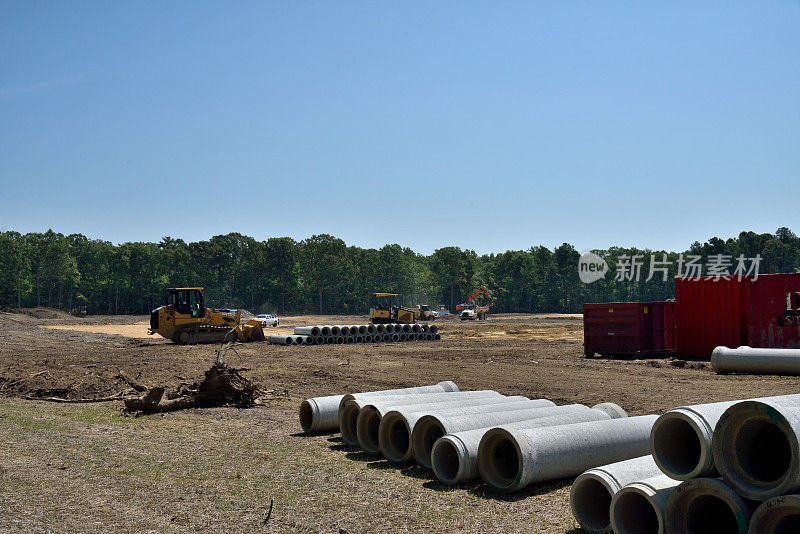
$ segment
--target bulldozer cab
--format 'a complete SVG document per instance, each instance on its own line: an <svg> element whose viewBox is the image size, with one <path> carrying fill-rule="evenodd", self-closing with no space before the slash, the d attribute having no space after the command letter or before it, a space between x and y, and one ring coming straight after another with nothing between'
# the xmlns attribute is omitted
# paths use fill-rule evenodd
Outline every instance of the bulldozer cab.
<svg viewBox="0 0 800 534"><path fill-rule="evenodd" d="M203 288L167 288L165 291L165 305L174 307L177 313L183 315L188 315L193 318L201 318L205 316L205 308L203 296Z"/></svg>
<svg viewBox="0 0 800 534"><path fill-rule="evenodd" d="M391 310L396 307L402 305L402 295L390 293L374 293L371 300L370 308L378 310Z"/></svg>

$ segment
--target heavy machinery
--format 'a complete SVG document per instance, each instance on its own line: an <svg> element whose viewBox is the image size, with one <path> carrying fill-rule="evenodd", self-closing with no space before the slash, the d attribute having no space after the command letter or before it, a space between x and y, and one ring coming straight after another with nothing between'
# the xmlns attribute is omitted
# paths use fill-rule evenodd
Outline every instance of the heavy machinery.
<svg viewBox="0 0 800 534"><path fill-rule="evenodd" d="M461 320L485 320L491 304L494 300L489 293L485 286L483 286L471 294L469 296L466 304L457 305L457 310L461 310L459 316ZM487 305L478 305L474 302L474 298L481 293L485 295L488 301Z"/></svg>
<svg viewBox="0 0 800 534"><path fill-rule="evenodd" d="M394 293L374 293L371 300L369 318L370 323L375 324L401 323L406 324L411 324L415 323L417 319L417 315L414 309L402 306L402 295Z"/></svg>
<svg viewBox="0 0 800 534"><path fill-rule="evenodd" d="M70 310L70 314L76 317L86 317L87 313L87 309L86 305L81 304Z"/></svg>
<svg viewBox="0 0 800 534"><path fill-rule="evenodd" d="M241 310L237 310L232 314L227 310L216 310L205 307L202 287L189 287L187 288L166 288L164 304L151 312L149 334L158 334L178 344L219 343L229 341L263 341L265 337L259 320L252 320L241 323Z"/></svg>
<svg viewBox="0 0 800 534"><path fill-rule="evenodd" d="M434 321L438 316L438 311L432 310L430 305L422 304L415 307L414 310L418 321Z"/></svg>

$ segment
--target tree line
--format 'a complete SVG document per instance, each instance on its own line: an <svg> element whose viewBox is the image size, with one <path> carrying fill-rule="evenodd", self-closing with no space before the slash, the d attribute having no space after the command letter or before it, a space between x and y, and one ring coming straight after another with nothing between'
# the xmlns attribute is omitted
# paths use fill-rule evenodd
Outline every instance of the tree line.
<svg viewBox="0 0 800 534"><path fill-rule="evenodd" d="M683 274L688 258L693 257L706 269L699 274L710 274L711 266L723 261L734 272L738 258L760 258L759 274L800 271L800 239L788 228L779 228L775 234L745 232L726 240L715 237L704 243L695 242L685 251L656 251L618 247L592 251L605 260L609 268L605 278L589 284L581 282L578 269L580 253L568 242L551 250L544 246L484 255L452 246L443 247L426 256L392 243L376 250L347 245L343 240L324 233L299 241L282 236L261 241L238 233L215 236L205 241L187 243L180 239L165 236L159 243L131 242L117 245L78 234L0 232L0 308L44 306L69 309L83 303L91 314L145 314L161 304L165 287L204 286L207 306L241 308L254 312L365 314L373 292L396 292L404 294L406 304L442 305L452 310L477 288L485 285L495 298L494 312L579 312L584 302L657 301L674 298L674 276Z"/></svg>

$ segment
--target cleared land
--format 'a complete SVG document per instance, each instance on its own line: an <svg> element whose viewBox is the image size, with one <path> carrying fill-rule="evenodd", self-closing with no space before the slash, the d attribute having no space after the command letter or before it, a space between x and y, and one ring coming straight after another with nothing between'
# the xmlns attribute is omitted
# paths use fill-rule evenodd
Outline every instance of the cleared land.
<svg viewBox="0 0 800 534"><path fill-rule="evenodd" d="M657 413L677 405L798 391L800 377L715 376L707 364L668 360L588 360L582 357L581 316L549 315L495 315L485 322L439 321L439 326L448 336L440 342L286 347L255 343L242 346L227 360L268 392L264 406L243 410L232 408L193 410L136 418L120 412L121 402L97 404L58 404L24 398L51 396L79 398L114 394L126 388L118 370L154 386L197 382L214 359L214 346L176 346L161 338L146 336L146 317L73 317L51 310L36 309L17 313L0 312L0 488L0 531L27 532L161 531L302 532L446 531L567 532L577 529L568 509L569 480L535 486L512 496L492 495L479 484L452 488L441 485L419 468L396 469L345 447L335 435L307 437L299 433L296 412L299 401L310 396L425 384L451 378L463 389L496 389L504 393L550 398L558 403L617 402L632 414ZM295 324L363 324L364 317L282 317L281 327L266 332L288 332ZM265 523L271 500L275 504Z"/></svg>

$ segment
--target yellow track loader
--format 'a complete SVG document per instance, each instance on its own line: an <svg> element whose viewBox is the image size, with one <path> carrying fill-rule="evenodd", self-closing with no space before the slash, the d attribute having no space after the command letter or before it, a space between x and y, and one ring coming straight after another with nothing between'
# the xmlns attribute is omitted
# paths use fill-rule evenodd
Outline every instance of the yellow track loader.
<svg viewBox="0 0 800 534"><path fill-rule="evenodd" d="M169 288L165 290L165 304L151 312L149 334L158 334L179 344L218 343L232 341L261 341L265 339L260 320L252 320L241 324L241 310L236 310L234 314L204 307L203 287L191 287L187 288Z"/></svg>

